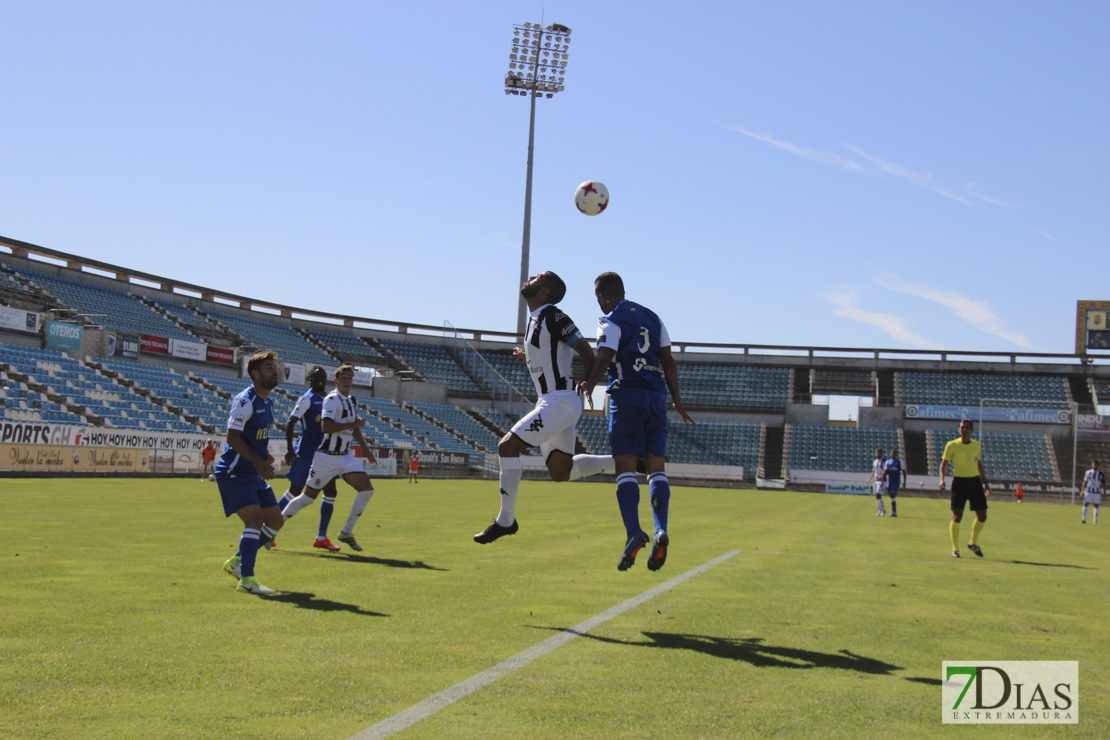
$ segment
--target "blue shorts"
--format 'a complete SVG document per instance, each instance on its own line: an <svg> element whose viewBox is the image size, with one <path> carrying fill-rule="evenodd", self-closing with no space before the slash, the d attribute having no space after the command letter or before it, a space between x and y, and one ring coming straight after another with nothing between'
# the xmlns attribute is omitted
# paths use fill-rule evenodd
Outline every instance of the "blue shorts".
<svg viewBox="0 0 1110 740"><path fill-rule="evenodd" d="M226 517L230 516L246 506L257 505L264 509L278 506L273 490L265 480L259 475L244 475L240 474L232 476L221 475L216 478Z"/></svg>
<svg viewBox="0 0 1110 740"><path fill-rule="evenodd" d="M892 480L888 482L888 493L891 498L895 497L898 493L900 488L900 484L896 483Z"/></svg>
<svg viewBox="0 0 1110 740"><path fill-rule="evenodd" d="M297 457L287 473L285 477L289 480L292 486L302 488L304 487L308 479L314 455L314 453Z"/></svg>
<svg viewBox="0 0 1110 740"><path fill-rule="evenodd" d="M630 454L642 456L649 452L659 457L666 457L668 434L667 403L665 394L629 390L610 394L610 415L609 434L611 450L613 455Z"/></svg>

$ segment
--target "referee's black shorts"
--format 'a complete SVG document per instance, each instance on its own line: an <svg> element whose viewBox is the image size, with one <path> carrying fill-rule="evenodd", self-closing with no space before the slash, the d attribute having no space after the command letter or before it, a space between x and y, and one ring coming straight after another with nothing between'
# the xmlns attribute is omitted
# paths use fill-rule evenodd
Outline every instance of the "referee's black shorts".
<svg viewBox="0 0 1110 740"><path fill-rule="evenodd" d="M951 489L951 510L963 512L966 504L970 504L971 511L982 511L987 509L987 502L980 476L971 477L954 477Z"/></svg>

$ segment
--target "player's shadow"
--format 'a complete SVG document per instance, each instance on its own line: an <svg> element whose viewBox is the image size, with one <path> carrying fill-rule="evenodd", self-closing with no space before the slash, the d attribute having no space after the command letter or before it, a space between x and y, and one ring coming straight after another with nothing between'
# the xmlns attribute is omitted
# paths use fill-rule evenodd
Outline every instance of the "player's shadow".
<svg viewBox="0 0 1110 740"><path fill-rule="evenodd" d="M889 675L892 671L901 670L899 666L843 650L833 653L766 644L764 638L732 638L680 633L642 632L646 640L640 641L628 641L588 634L578 633L583 637L602 642L640 647L679 650L689 650L724 659L742 661L757 667L773 667L803 669L833 668L880 675Z"/></svg>
<svg viewBox="0 0 1110 740"><path fill-rule="evenodd" d="M281 556L294 556L318 558L324 560L347 563L360 563L380 565L387 567L411 569L421 569L446 572L447 569L429 565L421 561L410 561L382 558L357 554L308 552L281 550L273 554Z"/></svg>
<svg viewBox="0 0 1110 740"><path fill-rule="evenodd" d="M1075 564L1057 563L1048 563L1027 561L1011 560L1002 560L998 562L1041 567L1068 568L1090 570L1096 570L1098 569Z"/></svg>
<svg viewBox="0 0 1110 740"><path fill-rule="evenodd" d="M281 591L277 594L266 597L265 602L281 602L291 604L298 608L308 609L325 612L333 612L344 611L363 616L380 617L388 617L392 615L366 610L356 605L318 598L315 594L306 592Z"/></svg>

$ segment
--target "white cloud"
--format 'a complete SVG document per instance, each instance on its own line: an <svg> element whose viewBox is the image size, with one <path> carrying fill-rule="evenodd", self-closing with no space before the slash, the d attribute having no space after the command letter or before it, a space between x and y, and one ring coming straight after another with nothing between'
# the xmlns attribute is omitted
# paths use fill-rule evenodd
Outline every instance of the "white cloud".
<svg viewBox="0 0 1110 740"><path fill-rule="evenodd" d="M1027 349L1033 349L1029 339L1023 335L1007 329L1005 323L988 304L959 294L940 289L910 284L897 280L891 275L884 274L875 282L882 287L926 300L945 307L961 319L984 333L1000 338Z"/></svg>
<svg viewBox="0 0 1110 740"><path fill-rule="evenodd" d="M756 132L747 129L741 125L729 125L717 123L728 129L773 146L783 151L818 163L837 167L849 171L862 171L862 166L854 160L831 152L809 149L775 139L769 135Z"/></svg>
<svg viewBox="0 0 1110 740"><path fill-rule="evenodd" d="M840 288L835 291L818 296L836 306L833 313L838 316L875 327L883 331L896 340L921 349L941 349L940 345L925 338L910 329L906 319L890 314L868 311L858 304L855 288Z"/></svg>
<svg viewBox="0 0 1110 740"><path fill-rule="evenodd" d="M1034 233L1050 241L1057 241L1054 235L1044 230L1039 230Z"/></svg>
<svg viewBox="0 0 1110 740"><path fill-rule="evenodd" d="M973 196L993 205L1009 209L1016 209L1015 205L1000 200L986 195L978 191L978 189L975 183L968 183L964 186L966 191Z"/></svg>
<svg viewBox="0 0 1110 740"><path fill-rule="evenodd" d="M903 166L868 154L858 147L847 147L852 151L869 162L883 172L899 177L919 186L930 190L969 207L973 206L972 202L965 197L953 191L946 186L936 181L932 174L915 171Z"/></svg>

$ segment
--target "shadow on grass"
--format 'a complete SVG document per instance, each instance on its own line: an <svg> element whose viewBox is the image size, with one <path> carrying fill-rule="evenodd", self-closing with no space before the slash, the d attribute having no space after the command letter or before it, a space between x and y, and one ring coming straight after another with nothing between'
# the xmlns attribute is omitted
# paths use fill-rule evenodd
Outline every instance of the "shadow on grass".
<svg viewBox="0 0 1110 740"><path fill-rule="evenodd" d="M288 603L300 608L326 612L346 611L357 615L377 617L387 617L392 615L362 609L356 605L318 598L312 593L302 592L280 591L278 594L266 597L264 601Z"/></svg>
<svg viewBox="0 0 1110 740"><path fill-rule="evenodd" d="M746 662L757 667L777 667L802 669L823 668L836 668L874 674L889 674L901 667L844 650L831 653L765 644L764 638L732 638L680 633L642 632L647 641L626 641L589 634L576 633L583 637L601 642L639 647L657 648L695 651L715 657Z"/></svg>
<svg viewBox="0 0 1110 740"><path fill-rule="evenodd" d="M421 569L446 572L447 569L429 565L421 561L410 561L380 558L372 556L344 553L302 552L303 551L277 550L270 553L279 556L296 556L318 558L341 562L374 564L388 567L414 569Z"/></svg>
<svg viewBox="0 0 1110 740"><path fill-rule="evenodd" d="M1025 565L1043 567L1068 568L1090 570L1098 570L1095 568L1075 564L1055 563L1048 563L1014 560L1001 560L1000 562L1021 565Z"/></svg>
<svg viewBox="0 0 1110 740"><path fill-rule="evenodd" d="M878 675L892 675L903 667L843 650L833 653L766 644L764 638L732 638L680 633L642 632L646 641L629 641L576 632L579 636L601 642L639 647L689 650L724 659L742 661L757 667L805 669L822 668L831 668ZM930 685L941 685L938 679L916 677L903 677L909 681ZM547 630L564 631L556 628L540 627Z"/></svg>

